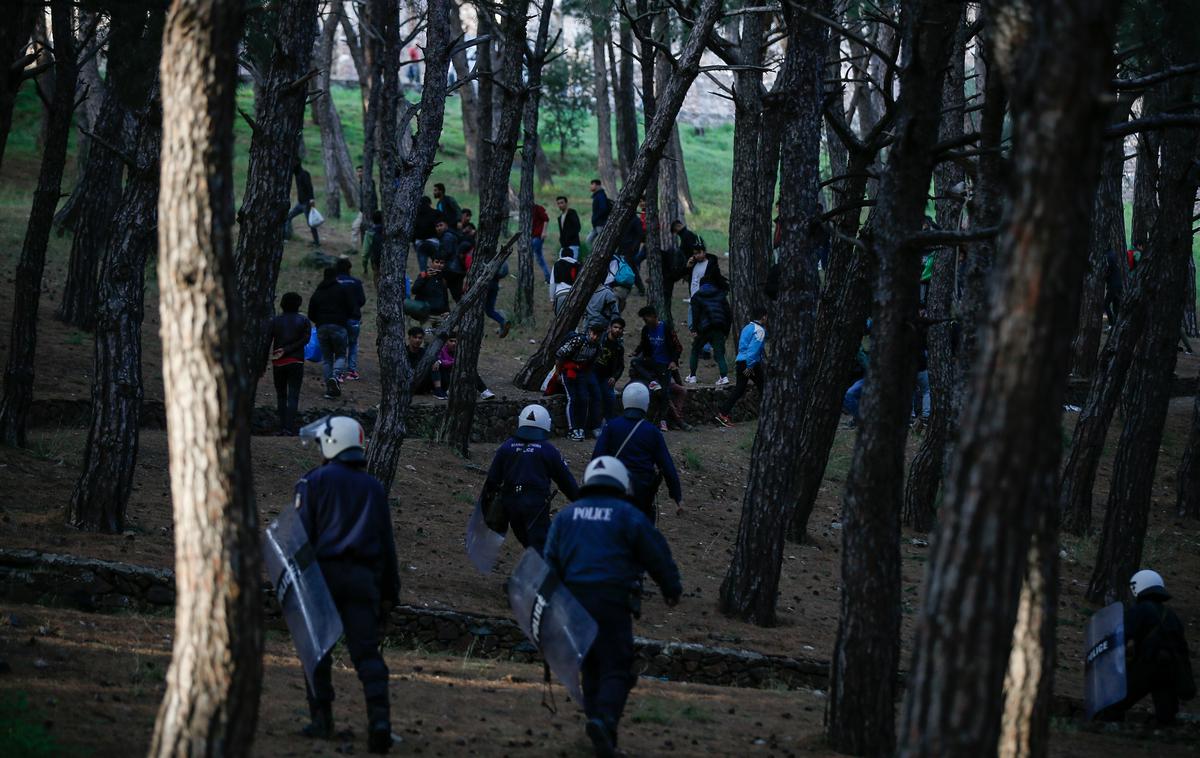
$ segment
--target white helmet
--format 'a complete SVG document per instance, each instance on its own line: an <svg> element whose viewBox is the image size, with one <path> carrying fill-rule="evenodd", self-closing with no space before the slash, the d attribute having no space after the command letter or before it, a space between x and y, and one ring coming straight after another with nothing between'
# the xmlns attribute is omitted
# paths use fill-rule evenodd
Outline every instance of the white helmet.
<svg viewBox="0 0 1200 758"><path fill-rule="evenodd" d="M364 446L364 430L360 423L352 418L344 416L328 416L309 424L299 431L299 436L305 441L314 439L318 441L322 455L326 459L349 463L365 461Z"/></svg>
<svg viewBox="0 0 1200 758"><path fill-rule="evenodd" d="M614 489L624 494L631 494L630 480L627 468L620 460L611 456L601 456L591 461L585 469L583 483L583 489L588 490L593 488Z"/></svg>
<svg viewBox="0 0 1200 758"><path fill-rule="evenodd" d="M549 436L552 426L551 416L544 406L537 404L530 404L523 408L518 417L518 426L516 434L516 438L528 441L537 441L544 440Z"/></svg>
<svg viewBox="0 0 1200 758"><path fill-rule="evenodd" d="M1163 594L1165 594L1165 587L1164 582L1160 574L1152 570L1147 569L1143 569L1134 574L1130 581L1130 588L1132 595L1136 598L1145 591L1153 589L1157 589Z"/></svg>
<svg viewBox="0 0 1200 758"><path fill-rule="evenodd" d="M646 384L639 382L630 382L625 387L622 394L622 403L624 410L635 409L645 412L649 409L650 394Z"/></svg>

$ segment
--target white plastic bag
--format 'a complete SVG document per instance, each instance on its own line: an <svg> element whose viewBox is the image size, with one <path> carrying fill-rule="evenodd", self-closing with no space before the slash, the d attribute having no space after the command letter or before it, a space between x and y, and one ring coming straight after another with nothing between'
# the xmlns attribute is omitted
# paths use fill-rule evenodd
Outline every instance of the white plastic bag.
<svg viewBox="0 0 1200 758"><path fill-rule="evenodd" d="M324 218L314 206L309 210L307 219L309 227L318 227L323 224L325 220Z"/></svg>

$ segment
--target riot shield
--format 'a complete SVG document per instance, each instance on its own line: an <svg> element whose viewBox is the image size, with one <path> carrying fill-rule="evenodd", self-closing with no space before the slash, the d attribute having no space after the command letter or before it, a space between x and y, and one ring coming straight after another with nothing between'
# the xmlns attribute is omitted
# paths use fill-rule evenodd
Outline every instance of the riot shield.
<svg viewBox="0 0 1200 758"><path fill-rule="evenodd" d="M1085 653L1085 696L1086 718L1090 720L1100 711L1124 699L1127 692L1125 649L1125 638L1123 624L1124 611L1122 603L1116 602L1093 614L1086 630Z"/></svg>
<svg viewBox="0 0 1200 758"><path fill-rule="evenodd" d="M296 508L288 506L264 533L264 556L268 577L274 587L286 622L309 681L313 681L315 667L339 639L343 630L341 619L319 567L314 550L308 540Z"/></svg>
<svg viewBox="0 0 1200 758"><path fill-rule="evenodd" d="M556 573L547 565L536 551L527 548L507 584L510 605L523 632L537 646L550 669L563 684L576 703L583 703L580 682L581 665L597 634L597 625L587 612L560 582Z"/></svg>
<svg viewBox="0 0 1200 758"><path fill-rule="evenodd" d="M488 527L483 516L481 503L477 501L473 512L468 522L465 535L465 543L466 551L470 561L481 574L490 574L495 564L501 547L505 539L505 535L497 533Z"/></svg>

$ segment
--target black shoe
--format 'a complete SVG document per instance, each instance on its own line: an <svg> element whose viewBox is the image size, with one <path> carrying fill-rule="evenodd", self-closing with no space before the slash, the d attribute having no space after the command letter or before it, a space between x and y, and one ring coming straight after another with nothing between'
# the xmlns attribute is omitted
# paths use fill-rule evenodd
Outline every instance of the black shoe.
<svg viewBox="0 0 1200 758"><path fill-rule="evenodd" d="M595 755L601 758L613 758L615 754L615 741L611 730L602 718L592 718L586 724L586 734L591 740L595 751Z"/></svg>
<svg viewBox="0 0 1200 758"><path fill-rule="evenodd" d="M368 736L368 752L375 754L383 754L388 753L393 743L390 724L389 721L384 720L382 721L372 721L369 727Z"/></svg>
<svg viewBox="0 0 1200 758"><path fill-rule="evenodd" d="M326 390L324 397L328 399L338 398L341 394L340 386L336 379L331 378L326 381Z"/></svg>
<svg viewBox="0 0 1200 758"><path fill-rule="evenodd" d="M331 704L326 703L322 705L310 705L311 723L302 728L301 733L304 737L315 739L328 739L332 737L334 732Z"/></svg>

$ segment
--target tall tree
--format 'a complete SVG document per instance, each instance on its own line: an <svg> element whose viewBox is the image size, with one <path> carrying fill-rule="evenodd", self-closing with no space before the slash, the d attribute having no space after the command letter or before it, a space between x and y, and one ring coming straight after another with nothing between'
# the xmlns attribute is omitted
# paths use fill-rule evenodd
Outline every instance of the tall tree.
<svg viewBox="0 0 1200 758"><path fill-rule="evenodd" d="M628 19L620 19L618 37L621 54L619 64L616 60L616 53L610 41L609 50L615 74L613 78L614 98L617 128L617 137L618 153L621 158L621 174L623 180L627 180L630 167L638 148L638 134L635 96L633 35Z"/></svg>
<svg viewBox="0 0 1200 758"><path fill-rule="evenodd" d="M528 0L511 0L505 7L505 17L500 26L501 57L497 70L497 90L501 100L500 117L486 166L480 193L478 232L475 239L474 262L467 276L467 286L474 284L487 269L486 264L496 256L507 215L508 182L529 89L522 82ZM447 412L438 438L467 456L478 394L475 381L483 334L484 316L482 302L475 307L467 309L460 326L456 360L452 370Z"/></svg>
<svg viewBox="0 0 1200 758"><path fill-rule="evenodd" d="M759 417L734 553L720 589L719 608L723 613L768 626L774 623L785 530L797 458L794 435L788 432L803 404L802 387L807 375L819 283L813 249L818 222L814 217L819 190L822 84L827 43L825 26L790 3L783 7L789 41L780 73L782 136L780 155L780 217L783 233L780 255L780 291L771 325L772 352L789 359L769 362ZM762 171L775 171L775 165L762 165Z"/></svg>
<svg viewBox="0 0 1200 758"><path fill-rule="evenodd" d="M674 158L672 147L672 141L675 125L673 124L657 168L659 192L658 206L662 224L661 228L660 243L663 249L669 249L677 246L670 229L675 220L686 221L685 210L679 200L679 188L678 165ZM666 13L660 13L653 18L653 35L660 52L655 58L656 80L660 82L666 82L672 74L673 68L668 53L672 48L672 17Z"/></svg>
<svg viewBox="0 0 1200 758"><path fill-rule="evenodd" d="M0 397L0 442L10 445L25 445L27 417L33 396L38 313L46 253L54 214L59 198L73 111L77 66L71 2L67 0L54 0L51 4L54 51L53 68L56 94L49 104L41 166L14 282L13 312L10 330L9 353L4 375L3 393Z"/></svg>
<svg viewBox="0 0 1200 758"><path fill-rule="evenodd" d="M41 66L30 67L37 59L37 54L27 51L37 15L44 12L43 3L30 1L19 3L0 28L0 166L2 163L8 138L12 125L12 117L18 91L21 85L41 72Z"/></svg>
<svg viewBox="0 0 1200 758"><path fill-rule="evenodd" d="M468 81L472 73L468 62L467 53L468 48L464 47L456 50L452 60L457 80L467 82L457 90L460 103L464 140L464 147L468 170L468 188L471 193L478 193L480 184L480 162L479 149L483 142L480 136L478 115L480 107L474 83ZM452 27L457 35L462 36L465 32L457 2L453 2L450 8Z"/></svg>
<svg viewBox="0 0 1200 758"><path fill-rule="evenodd" d="M138 131L129 178L112 223L113 230L100 263L97 297L91 419L81 472L66 512L67 522L78 528L114 533L122 532L137 459L143 392L141 364L146 262L155 245L161 137L161 104L157 85L153 85L147 101L138 114ZM145 52L157 52L154 41L162 38L163 12L157 9L151 17ZM157 71L157 62L148 69Z"/></svg>
<svg viewBox="0 0 1200 758"><path fill-rule="evenodd" d="M1200 519L1200 393L1196 400L1193 404L1192 421L1186 446L1177 477L1177 516Z"/></svg>
<svg viewBox="0 0 1200 758"><path fill-rule="evenodd" d="M653 168L658 162L669 138L669 132L691 84L699 72L700 59L704 51L706 38L715 23L720 10L721 0L703 0L692 18L692 30L677 58L671 74L660 94L656 94L655 111L630 173L630 177L615 198L608 222L604 225L565 302L562 310L555 318L541 344L514 378L515 386L531 389L537 388L554 360L554 352L581 318L592 293L601 284L611 256L616 248L621 229L627 224L635 211L638 200L645 191Z"/></svg>
<svg viewBox="0 0 1200 758"><path fill-rule="evenodd" d="M661 234L661 215L659 211L659 169L656 164L649 169L646 186L640 198L645 205L645 232L643 242L647 266L646 286L648 303L669 322L671 321L670 305L665 292ZM653 40L654 19L651 14L652 0L637 0L636 8L637 16L635 23L637 27L641 65L643 127L647 134L657 112L656 81L656 66L652 64L657 53Z"/></svg>
<svg viewBox="0 0 1200 758"><path fill-rule="evenodd" d="M256 726L262 671L261 566L250 456L250 397L238 340L241 318L234 259L233 128L238 49L244 4L238 0L174 0L167 17L161 69L163 124L158 212L158 278L170 479L174 513L176 606L172 656L149 756L242 755L250 753Z"/></svg>
<svg viewBox="0 0 1200 758"><path fill-rule="evenodd" d="M384 235L378 294L377 338L381 383L381 402L368 454L368 471L390 490L406 432L405 418L411 399L411 376L405 345L407 323L403 310L408 252L412 240L415 211L432 169L444 122L448 71L452 46L454 0L429 0L424 58L426 63L413 148L401 159L392 134L386 132L381 159L383 174L396 180L384 184ZM380 106L385 123L393 123L402 99L399 66L394 64L376 89L387 93ZM386 60L399 64L399 31L386 22L382 27ZM372 13L383 19L398 17L396 0L371 0Z"/></svg>
<svg viewBox="0 0 1200 758"><path fill-rule="evenodd" d="M926 581L926 597L920 612L902 719L901 756L956 754L998 747L1004 702L1002 690L1037 513L1054 508L1046 482L1056 472L1061 444L1045 428L1060 418L1069 360L1070 330L1061 327L1076 322L1086 259L1087 228L1098 171L1106 87L1111 59L1116 1L1056 0L1039 4L995 2L989 20L992 60L1010 84L1014 136L1011 208L999 244L992 302L962 415Z"/></svg>
<svg viewBox="0 0 1200 758"><path fill-rule="evenodd" d="M284 222L289 212L292 180L301 142L308 81L316 72L309 73L317 23L317 0L297 0L276 5L273 29L268 17L269 56L256 103L257 120L251 120L252 132L245 190L241 209L236 253L238 285L244 316L240 353L246 361L246 374L250 378L251 396L267 364L270 321L274 313L275 290L283 251Z"/></svg>
<svg viewBox="0 0 1200 758"><path fill-rule="evenodd" d="M589 0L588 12L590 17L593 76L594 113L597 125L597 174L607 192L615 192L617 187L617 175L612 146L612 108L609 97L609 78L606 64L610 22L612 9L609 0Z"/></svg>
<svg viewBox="0 0 1200 758"><path fill-rule="evenodd" d="M336 35L343 10L341 0L334 0L327 4L327 9L313 57L313 67L319 72L311 82L313 97L311 111L320 131L322 157L326 183L326 215L336 218L340 217L340 202L343 196L350 209L357 209L359 189L355 180L354 167L346 142L340 118L333 100L332 87L332 66Z"/></svg>
<svg viewBox="0 0 1200 758"><path fill-rule="evenodd" d="M902 47L909 57L900 76L900 96L894 128L896 135L868 225L867 244L877 259L871 349L860 407L860 423L843 500L842 588L838 630L831 668L828 735L836 750L861 754L891 752L895 745L895 685L899 651L900 599L899 514L901 509L905 443L916 368L916 334L919 302L920 244L912 239L921 227L935 156L945 75L963 9L963 3L929 0L907 6L902 22Z"/></svg>

